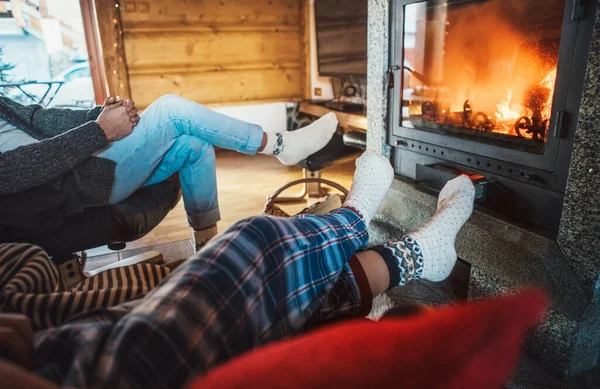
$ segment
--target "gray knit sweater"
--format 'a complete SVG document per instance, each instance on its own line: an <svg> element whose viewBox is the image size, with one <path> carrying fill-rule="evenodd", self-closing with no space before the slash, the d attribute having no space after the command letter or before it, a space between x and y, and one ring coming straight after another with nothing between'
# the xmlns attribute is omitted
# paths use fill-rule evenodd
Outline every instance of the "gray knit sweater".
<svg viewBox="0 0 600 389"><path fill-rule="evenodd" d="M114 178L115 163L109 160L92 156L107 147L109 143L103 131L95 122L102 109L98 107L89 111L83 111L64 109L44 109L38 105L24 106L0 96L0 117L40 141L40 142L0 154L0 208L2 204L2 195L9 195L48 185L63 192L67 199L65 212L68 214L80 212L84 207L107 204L110 197Z"/></svg>

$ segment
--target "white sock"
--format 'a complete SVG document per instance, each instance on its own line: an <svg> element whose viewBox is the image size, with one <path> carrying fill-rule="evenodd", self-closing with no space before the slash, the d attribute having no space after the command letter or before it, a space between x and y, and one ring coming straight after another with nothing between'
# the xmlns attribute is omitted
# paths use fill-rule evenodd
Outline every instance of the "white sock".
<svg viewBox="0 0 600 389"><path fill-rule="evenodd" d="M388 268L390 277L390 288L404 285L411 280L423 278L428 280L437 282L446 279L450 274L456 262L455 239L458 232L471 215L474 201L474 188L469 177L461 176L448 182L439 195L437 212L421 227L398 240L388 242L369 249L379 253Z"/></svg>
<svg viewBox="0 0 600 389"><path fill-rule="evenodd" d="M450 274L456 262L457 257L455 249L455 243L456 235L472 214L475 192L473 184L467 176L462 175L448 182L440 193L438 200L438 210L423 226L408 235L420 246L423 259L421 278L436 282L446 279Z"/></svg>
<svg viewBox="0 0 600 389"><path fill-rule="evenodd" d="M267 133L267 143L264 150L259 153L276 156L284 165L294 165L325 147L329 142L337 129L338 123L336 115L331 112L307 126L295 131L287 131L280 133Z"/></svg>
<svg viewBox="0 0 600 389"><path fill-rule="evenodd" d="M195 249L197 252L206 245L213 237L217 235L218 231L218 227L216 225L202 230L193 230L193 238Z"/></svg>
<svg viewBox="0 0 600 389"><path fill-rule="evenodd" d="M388 191L394 176L393 168L388 160L372 151L366 151L356 161L356 168L352 185L344 205L352 207L361 213L367 226L375 215L384 199Z"/></svg>

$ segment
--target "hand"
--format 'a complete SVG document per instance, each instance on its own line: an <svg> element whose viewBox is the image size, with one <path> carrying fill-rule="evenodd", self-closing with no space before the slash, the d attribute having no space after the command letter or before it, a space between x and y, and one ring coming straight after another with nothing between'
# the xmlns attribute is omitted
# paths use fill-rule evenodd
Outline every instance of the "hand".
<svg viewBox="0 0 600 389"><path fill-rule="evenodd" d="M32 327L30 320L27 316L19 314L0 314L0 358L7 359L26 368L30 368L32 365L33 334Z"/></svg>
<svg viewBox="0 0 600 389"><path fill-rule="evenodd" d="M140 117L138 113L138 109L135 105L134 101L130 99L125 99L124 102L127 111L130 117L130 120L134 127L135 126L136 126L140 119Z"/></svg>
<svg viewBox="0 0 600 389"><path fill-rule="evenodd" d="M130 121L136 126L140 119L138 112L138 108L135 106L135 102L131 99L119 100L113 97L107 97L104 102L104 107L123 101L127 111L130 117Z"/></svg>
<svg viewBox="0 0 600 389"><path fill-rule="evenodd" d="M128 136L133 130L134 123L132 122L126 107L124 99L105 106L105 107L95 122L99 125L106 135L107 139L112 142L120 140Z"/></svg>
<svg viewBox="0 0 600 389"><path fill-rule="evenodd" d="M106 107L115 103L118 101L115 97L109 96L110 97L106 97L104 101L103 107Z"/></svg>
<svg viewBox="0 0 600 389"><path fill-rule="evenodd" d="M0 382L2 387L8 387L18 389L32 388L43 389L60 389L55 384L37 375L30 370L33 366L32 360L33 342L33 334L31 322L27 316L20 314L0 314Z"/></svg>
<svg viewBox="0 0 600 389"><path fill-rule="evenodd" d="M56 384L30 371L12 363L0 359L0 381L4 387L15 389L27 389L31 388L42 389L60 389Z"/></svg>

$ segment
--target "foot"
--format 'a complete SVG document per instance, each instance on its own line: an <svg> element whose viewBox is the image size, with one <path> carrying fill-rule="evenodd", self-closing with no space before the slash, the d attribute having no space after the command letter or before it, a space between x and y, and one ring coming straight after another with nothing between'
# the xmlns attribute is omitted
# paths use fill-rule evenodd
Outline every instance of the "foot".
<svg viewBox="0 0 600 389"><path fill-rule="evenodd" d="M261 153L275 156L285 165L294 165L325 147L329 142L336 131L338 126L338 121L335 113L329 113L307 126L295 131L288 131L280 133L266 133L268 142Z"/></svg>
<svg viewBox="0 0 600 389"><path fill-rule="evenodd" d="M193 230L193 237L195 249L196 252L200 251L213 237L217 235L218 231L218 226L214 225L207 228L200 230Z"/></svg>
<svg viewBox="0 0 600 389"><path fill-rule="evenodd" d="M369 249L378 252L386 264L390 277L390 288L405 285L408 281L422 278L436 282L446 279L450 274L456 262L455 240L458 232L471 215L473 208L475 191L471 180L464 175L448 182L439 195L437 212L421 227L398 240L392 241Z"/></svg>
<svg viewBox="0 0 600 389"><path fill-rule="evenodd" d="M471 180L463 175L448 182L440 193L438 200L438 210L423 226L409 235L420 248L423 259L422 278L432 281L440 281L446 279L450 274L457 260L455 245L456 235L472 214L474 202L475 190Z"/></svg>
<svg viewBox="0 0 600 389"><path fill-rule="evenodd" d="M344 205L350 206L359 211L367 226L378 210L390 187L394 174L393 168L388 160L372 151L368 151L356 160L356 168L352 185Z"/></svg>

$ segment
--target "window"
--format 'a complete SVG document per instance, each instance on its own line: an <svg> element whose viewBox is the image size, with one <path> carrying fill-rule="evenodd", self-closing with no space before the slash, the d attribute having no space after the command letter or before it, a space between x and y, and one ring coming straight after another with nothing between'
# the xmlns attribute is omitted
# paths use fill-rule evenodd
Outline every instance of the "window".
<svg viewBox="0 0 600 389"><path fill-rule="evenodd" d="M9 0L0 0L0 19L13 18L13 14L11 8Z"/></svg>
<svg viewBox="0 0 600 389"><path fill-rule="evenodd" d="M90 67L86 67L84 68L79 68L67 73L64 77L65 81L70 81L85 77L91 77Z"/></svg>

